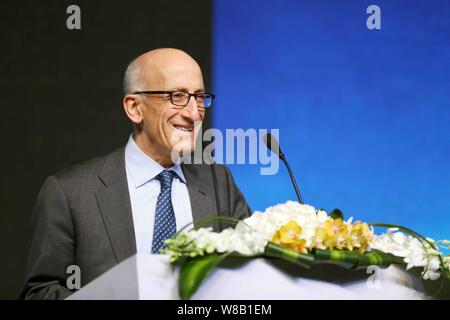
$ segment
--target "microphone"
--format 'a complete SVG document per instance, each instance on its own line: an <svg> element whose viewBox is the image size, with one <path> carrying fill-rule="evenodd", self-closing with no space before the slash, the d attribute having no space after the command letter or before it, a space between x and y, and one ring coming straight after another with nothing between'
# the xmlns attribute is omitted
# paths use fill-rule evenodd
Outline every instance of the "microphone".
<svg viewBox="0 0 450 320"><path fill-rule="evenodd" d="M289 174L297 196L300 204L304 204L303 200L299 191L298 187L291 169L284 154L281 150L278 142L274 136L270 133L264 135L263 139L265 144L266 144L267 148L277 155L284 163L287 169Z"/></svg>

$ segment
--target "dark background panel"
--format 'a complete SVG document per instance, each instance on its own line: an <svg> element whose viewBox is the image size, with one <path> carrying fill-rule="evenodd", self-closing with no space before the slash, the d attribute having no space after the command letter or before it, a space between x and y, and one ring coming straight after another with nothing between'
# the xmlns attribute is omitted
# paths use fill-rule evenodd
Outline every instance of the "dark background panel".
<svg viewBox="0 0 450 320"><path fill-rule="evenodd" d="M110 151L125 143L132 128L122 110L122 79L124 70L128 62L141 53L157 47L177 47L190 53L202 66L206 87L210 89L210 54L211 6L210 1L63 1L42 1L2 1L0 13L0 93L1 166L2 170L0 205L0 298L17 298L22 284L27 253L31 236L31 211L41 184L48 175L67 167ZM71 3L81 7L81 30L68 30L66 26L66 9Z"/></svg>

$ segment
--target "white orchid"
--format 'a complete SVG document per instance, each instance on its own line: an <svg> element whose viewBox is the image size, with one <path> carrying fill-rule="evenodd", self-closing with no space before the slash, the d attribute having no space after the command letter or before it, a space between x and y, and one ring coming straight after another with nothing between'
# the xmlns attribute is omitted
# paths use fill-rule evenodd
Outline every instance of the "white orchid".
<svg viewBox="0 0 450 320"><path fill-rule="evenodd" d="M396 256L404 258L404 262L406 263L406 270L416 267L424 268L423 279L437 280L440 276L441 260L443 258L442 253L436 250L425 241L420 240L410 235L406 235L398 230L397 228L389 228L387 233L376 237L370 245L371 249L376 249L386 253L390 253ZM434 243L433 239L427 238L429 242Z"/></svg>

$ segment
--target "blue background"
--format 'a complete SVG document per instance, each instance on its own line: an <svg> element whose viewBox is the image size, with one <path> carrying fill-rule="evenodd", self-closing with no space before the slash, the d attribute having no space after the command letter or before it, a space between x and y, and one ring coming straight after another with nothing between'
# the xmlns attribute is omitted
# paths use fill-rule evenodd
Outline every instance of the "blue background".
<svg viewBox="0 0 450 320"><path fill-rule="evenodd" d="M215 0L213 22L213 89L217 97L213 111L213 126L222 130L229 128L279 128L281 146L289 161L298 181L305 203L324 209L341 208L345 215L372 222L379 221L403 224L437 239L450 238L450 136L448 127L450 120L450 1L317 1L239 1ZM253 210L262 210L271 205L296 198L286 170L280 162L279 174L270 176L260 176L260 165L230 165L236 181ZM368 30L366 26L367 8L371 3L381 7L381 30Z"/></svg>

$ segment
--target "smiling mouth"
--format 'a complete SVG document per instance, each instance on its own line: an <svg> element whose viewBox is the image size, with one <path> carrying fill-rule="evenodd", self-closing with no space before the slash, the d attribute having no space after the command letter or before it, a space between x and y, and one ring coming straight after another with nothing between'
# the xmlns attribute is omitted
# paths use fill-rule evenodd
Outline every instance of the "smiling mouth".
<svg viewBox="0 0 450 320"><path fill-rule="evenodd" d="M183 132L193 132L194 130L194 126L185 126L173 125L174 128Z"/></svg>

